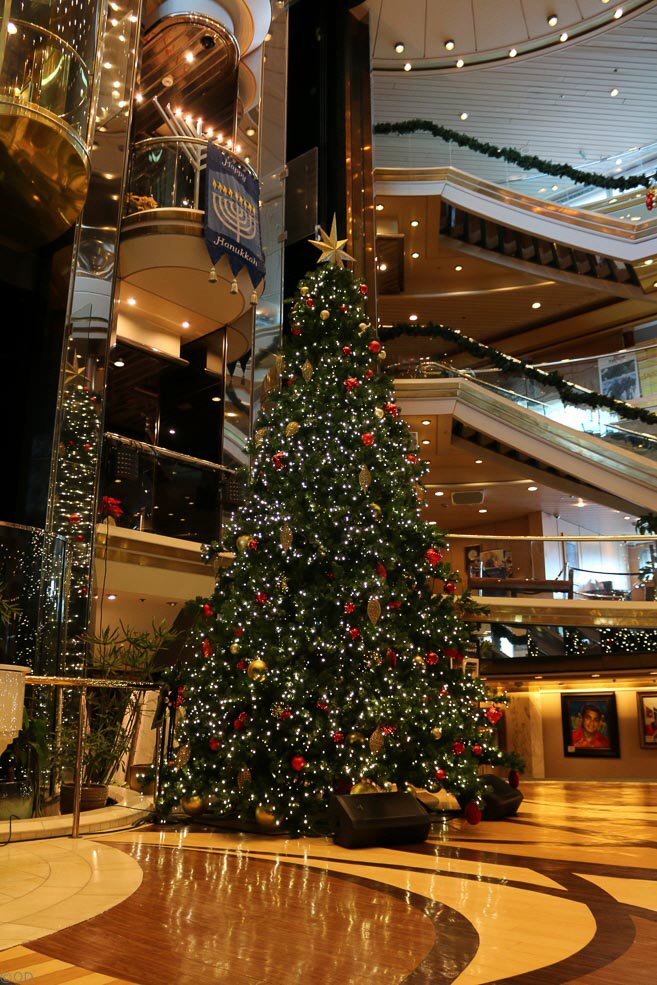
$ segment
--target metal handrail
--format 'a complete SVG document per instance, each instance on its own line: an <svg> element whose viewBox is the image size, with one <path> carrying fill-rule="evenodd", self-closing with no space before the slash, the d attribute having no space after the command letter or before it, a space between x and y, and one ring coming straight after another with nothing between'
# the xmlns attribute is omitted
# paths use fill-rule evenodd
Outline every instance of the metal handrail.
<svg viewBox="0 0 657 985"><path fill-rule="evenodd" d="M77 678L58 676L30 676L26 683L37 686L54 686L58 688L80 688L80 694L76 756L74 771L74 793L71 837L76 838L80 837L79 831L82 776L82 759L84 752L86 721L86 699L88 687L120 689L135 691L160 691L160 685L150 682L88 678ZM160 745L160 725L156 729L156 736L154 760L154 789L157 793L159 782L159 771L158 752Z"/></svg>
<svg viewBox="0 0 657 985"><path fill-rule="evenodd" d="M235 470L226 466L177 452L136 439L128 438L112 432L105 432L104 438L111 443L120 444L148 454L154 457L163 457L210 470L227 473L231 475L236 474Z"/></svg>

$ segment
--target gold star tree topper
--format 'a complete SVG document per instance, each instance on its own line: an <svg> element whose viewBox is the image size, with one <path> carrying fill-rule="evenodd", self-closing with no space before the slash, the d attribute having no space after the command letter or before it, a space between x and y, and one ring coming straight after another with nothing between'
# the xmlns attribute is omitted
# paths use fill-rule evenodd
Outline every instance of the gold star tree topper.
<svg viewBox="0 0 657 985"><path fill-rule="evenodd" d="M332 222L330 234L328 234L320 227L318 226L321 240L309 240L310 243L318 248L321 253L318 262L330 262L340 267L344 267L343 260L354 261L354 258L344 251L343 248L348 239L337 240L337 231L336 218L334 214Z"/></svg>

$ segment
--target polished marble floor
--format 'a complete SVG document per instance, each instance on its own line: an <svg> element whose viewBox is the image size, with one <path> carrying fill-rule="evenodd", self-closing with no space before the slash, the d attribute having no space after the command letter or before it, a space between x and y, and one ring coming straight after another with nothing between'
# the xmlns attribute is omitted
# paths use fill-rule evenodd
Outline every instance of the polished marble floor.
<svg viewBox="0 0 657 985"><path fill-rule="evenodd" d="M298 985L397 985L483 985L487 983L610 985L652 985L657 979L657 783L574 783L538 782L523 784L525 799L516 818L469 827L461 817L440 818L426 844L394 849L346 850L323 838L294 840L234 833L191 826L176 829L148 827L73 840L61 838L5 845L0 850L0 982L36 981L41 985L163 985Z"/></svg>

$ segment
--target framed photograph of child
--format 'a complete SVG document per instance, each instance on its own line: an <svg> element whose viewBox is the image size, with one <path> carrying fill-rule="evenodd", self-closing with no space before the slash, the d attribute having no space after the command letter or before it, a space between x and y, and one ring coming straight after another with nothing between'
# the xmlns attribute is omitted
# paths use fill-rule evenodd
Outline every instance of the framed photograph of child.
<svg viewBox="0 0 657 985"><path fill-rule="evenodd" d="M574 693L566 692L561 695L562 722L564 753L566 757L615 758L620 756L616 702L615 693Z"/></svg>
<svg viewBox="0 0 657 985"><path fill-rule="evenodd" d="M650 692L637 692L639 735L640 747L646 749L657 749L657 691Z"/></svg>

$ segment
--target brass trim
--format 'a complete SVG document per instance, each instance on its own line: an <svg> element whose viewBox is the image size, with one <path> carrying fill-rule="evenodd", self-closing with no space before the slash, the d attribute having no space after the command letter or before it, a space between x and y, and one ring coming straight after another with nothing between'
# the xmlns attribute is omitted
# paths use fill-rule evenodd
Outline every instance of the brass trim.
<svg viewBox="0 0 657 985"><path fill-rule="evenodd" d="M496 597L478 596L475 601L485 608L486 612L463 613L463 617L469 622L526 625L576 626L634 628L640 629L657 628L657 602L607 601L597 600L595 606L586 600L532 599L517 598L503 599Z"/></svg>
<svg viewBox="0 0 657 985"><path fill-rule="evenodd" d="M121 226L121 239L129 239L137 236L170 234L175 235L188 235L203 239L204 233L204 212L196 210L169 207L152 209L137 213L131 213L123 219Z"/></svg>
<svg viewBox="0 0 657 985"><path fill-rule="evenodd" d="M25 103L4 95L0 95L0 115L31 119L39 123L45 123L48 127L57 131L70 142L74 149L79 155L85 166L88 179L91 172L89 150L85 142L77 131L61 117L44 108L32 103Z"/></svg>

